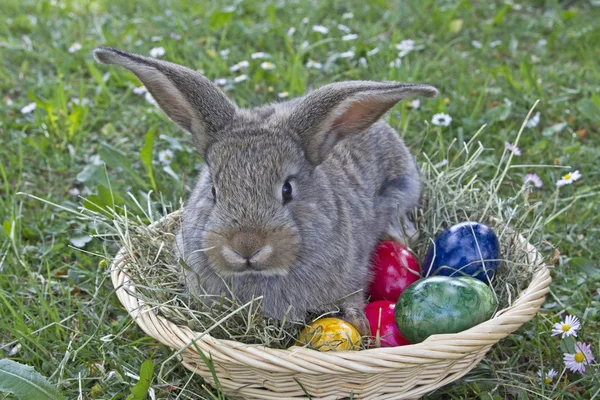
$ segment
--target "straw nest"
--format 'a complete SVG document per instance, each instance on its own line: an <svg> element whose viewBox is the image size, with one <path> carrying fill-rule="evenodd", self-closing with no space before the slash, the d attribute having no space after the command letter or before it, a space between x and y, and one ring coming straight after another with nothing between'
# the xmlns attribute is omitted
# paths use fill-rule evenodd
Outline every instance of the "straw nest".
<svg viewBox="0 0 600 400"><path fill-rule="evenodd" d="M415 398L464 375L478 363L492 345L532 318L543 302L550 283L549 272L539 252L542 228L549 219L544 204L530 201L531 184L519 185L511 197L502 196L499 192L506 184L513 153L486 149L477 141L476 136L469 144L451 146L445 153L419 156L424 184L423 203L412 215L420 234L420 240L412 249L422 261L430 241L447 226L464 221L477 221L490 225L498 235L501 245L502 261L492 284L499 301L498 310L492 319L459 334L435 335L420 344L391 348L368 348L371 338L363 338L363 350L325 353L292 345L301 325L265 319L260 314L260 299L244 304L223 297L221 303L209 309L199 307L200 302L187 294L181 281L183 267L174 255L173 246L181 211L175 211L159 218L150 210L145 210L139 218L127 210L112 215L112 223L122 248L113 259L111 274L118 297L139 325L146 333L176 350L185 366L201 375L211 384L236 397L273 399L310 397L334 399L353 395L357 398L390 399ZM493 179L481 180L477 173L485 170L493 172ZM434 163L444 157L448 162Z"/></svg>

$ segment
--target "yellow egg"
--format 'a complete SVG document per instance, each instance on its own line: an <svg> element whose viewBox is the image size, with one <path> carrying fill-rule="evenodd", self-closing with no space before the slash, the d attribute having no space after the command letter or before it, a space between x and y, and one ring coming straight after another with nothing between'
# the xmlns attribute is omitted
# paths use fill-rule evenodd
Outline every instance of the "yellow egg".
<svg viewBox="0 0 600 400"><path fill-rule="evenodd" d="M298 346L304 346L308 344L308 347L321 351L359 350L361 337L356 328L344 320L337 318L327 317L329 318L323 318L311 323L300 332L296 344Z"/></svg>

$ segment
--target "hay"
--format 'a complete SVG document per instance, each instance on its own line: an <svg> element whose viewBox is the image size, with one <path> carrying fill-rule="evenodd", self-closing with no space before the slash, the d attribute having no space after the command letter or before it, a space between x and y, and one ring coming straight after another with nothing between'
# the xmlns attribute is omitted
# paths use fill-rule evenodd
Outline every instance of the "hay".
<svg viewBox="0 0 600 400"><path fill-rule="evenodd" d="M504 181L511 166L512 154L505 150L499 159L496 149L486 149L476 140L480 130L469 143L458 146L455 141L443 154L421 155L417 157L422 160L421 169L424 186L422 206L411 215L421 235L413 250L422 262L431 240L444 229L453 224L469 220L482 222L491 226L498 235L501 245L501 263L492 284L499 301L499 310L508 306L528 284L533 272L527 259L527 250L513 243L512 236L517 231L535 246L539 246L544 225L553 217L544 217L545 209L542 203L529 201L532 184L519 185L513 196L505 197L500 194L501 187L505 192ZM173 252L175 221L158 229L148 227L148 222L159 218L148 204L147 209L136 203L143 215L137 216L126 209L109 209L102 212L86 211L103 226L117 236L119 244L127 250L129 260L127 273L136 284L135 295L174 323L188 326L196 332L209 332L214 338L229 339L248 344L260 344L275 348L286 348L293 344L301 325L262 318L259 311L260 299L244 305L223 297L220 303L206 310L200 307L201 301L185 293L180 265ZM485 171L494 175L491 180L484 180L479 177ZM437 165L433 160L447 159L446 165ZM371 338L366 338L362 346L368 346ZM164 212L172 211L165 207Z"/></svg>

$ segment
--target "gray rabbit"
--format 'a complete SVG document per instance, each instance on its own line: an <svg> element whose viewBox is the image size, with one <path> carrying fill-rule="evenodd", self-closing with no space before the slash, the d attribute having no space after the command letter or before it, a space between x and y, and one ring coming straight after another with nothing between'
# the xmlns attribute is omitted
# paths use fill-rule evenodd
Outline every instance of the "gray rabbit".
<svg viewBox="0 0 600 400"><path fill-rule="evenodd" d="M429 85L388 82L352 81L328 84L297 99L250 109L239 109L212 83L200 73L179 65L125 52L107 46L94 50L95 59L102 63L120 65L132 71L144 84L167 115L182 128L191 133L206 164L185 208L177 241L177 253L192 270L184 270L189 291L202 295L233 296L240 302L248 302L254 297L263 296L262 306L264 315L278 319L302 319L310 312L341 311L341 317L352 323L364 334L370 331L364 314L365 292L370 276L370 256L378 241L384 237L404 241L416 232L406 213L417 206L421 192L420 177L413 158L397 133L380 118L399 101L410 96L437 96L437 90Z"/></svg>

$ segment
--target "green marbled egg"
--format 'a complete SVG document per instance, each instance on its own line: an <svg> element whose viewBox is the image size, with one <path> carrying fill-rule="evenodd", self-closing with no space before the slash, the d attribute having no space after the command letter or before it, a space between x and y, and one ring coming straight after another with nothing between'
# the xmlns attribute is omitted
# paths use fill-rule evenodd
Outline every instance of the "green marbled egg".
<svg viewBox="0 0 600 400"><path fill-rule="evenodd" d="M418 281L411 285L400 295L395 308L395 319L399 330L410 343L420 343L432 334L455 333L465 330L489 319L495 310L496 304L496 299L491 289L481 281L470 277L462 277L432 276Z"/></svg>

